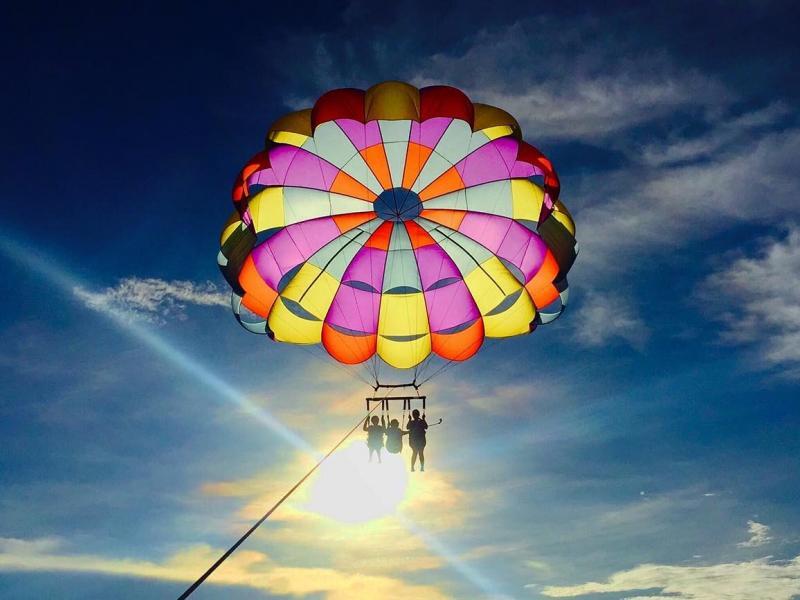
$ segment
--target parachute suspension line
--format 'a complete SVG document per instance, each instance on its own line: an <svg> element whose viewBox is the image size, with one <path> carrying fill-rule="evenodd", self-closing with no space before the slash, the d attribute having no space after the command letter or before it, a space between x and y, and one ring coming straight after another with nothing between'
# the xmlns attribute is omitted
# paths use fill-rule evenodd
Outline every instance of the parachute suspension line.
<svg viewBox="0 0 800 600"><path fill-rule="evenodd" d="M426 378L421 381L420 384L421 385L429 381L433 378L443 373L448 369L454 364L459 362L451 359L431 374Z"/></svg>
<svg viewBox="0 0 800 600"><path fill-rule="evenodd" d="M424 412L426 406L427 396L420 393L420 384L413 382L414 383L394 384L383 384L379 383L373 386L373 395L366 398L366 406L368 410L374 403L381 406L381 411L389 420L392 402L403 401L402 410L402 417L405 422L406 411L411 411L412 407L412 401L420 401ZM414 396L409 391L407 395L395 395L395 390L402 388L411 388L414 387Z"/></svg>
<svg viewBox="0 0 800 600"><path fill-rule="evenodd" d="M373 388L379 384L380 376L380 360L376 351L373 355L370 360L372 366L371 371L374 382L369 385Z"/></svg>
<svg viewBox="0 0 800 600"><path fill-rule="evenodd" d="M370 374L373 381L377 381L377 374L375 361L372 359L375 357L371 357L368 361L368 369Z"/></svg>
<svg viewBox="0 0 800 600"><path fill-rule="evenodd" d="M246 539L265 521L270 517L273 512L301 486L353 433L362 426L363 421L359 419L355 426L332 448L291 488L249 529L202 575L179 596L177 600L184 600L190 596L224 561L231 556ZM378 407L376 406L367 413L373 412Z"/></svg>
<svg viewBox="0 0 800 600"><path fill-rule="evenodd" d="M420 388L421 384L417 384L416 375L415 374L414 386L415 394L417 399L421 400L423 409L422 411L423 419L425 418L426 412L426 396L421 396L420 392ZM410 405L411 401L409 399L409 411L410 409Z"/></svg>
<svg viewBox="0 0 800 600"><path fill-rule="evenodd" d="M390 411L391 401L389 400L390 394L393 392L389 389L387 389L384 396L385 399L384 402L386 408L387 422L386 420L387 427L390 420Z"/></svg>
<svg viewBox="0 0 800 600"><path fill-rule="evenodd" d="M420 382L420 386L421 385L442 374L455 364L461 362L451 359L443 365L434 371L426 378Z"/></svg>
<svg viewBox="0 0 800 600"><path fill-rule="evenodd" d="M424 382L422 378L427 371L430 367L433 362L434 354L432 351L418 366L418 372L416 369L414 378L415 382L417 381Z"/></svg>
<svg viewBox="0 0 800 600"><path fill-rule="evenodd" d="M419 382L420 386L429 381L435 377L445 372L455 364L460 364L461 361L451 359L446 363L426 378ZM487 349L495 345L501 338L489 338L486 342L486 347Z"/></svg>
<svg viewBox="0 0 800 600"><path fill-rule="evenodd" d="M355 369L346 367L338 361L324 358L315 353L314 351L305 344L296 344L294 345L304 351L317 360L321 361L325 366L333 365L340 369L344 373L346 373L349 377L356 378L372 388L372 383L364 377Z"/></svg>

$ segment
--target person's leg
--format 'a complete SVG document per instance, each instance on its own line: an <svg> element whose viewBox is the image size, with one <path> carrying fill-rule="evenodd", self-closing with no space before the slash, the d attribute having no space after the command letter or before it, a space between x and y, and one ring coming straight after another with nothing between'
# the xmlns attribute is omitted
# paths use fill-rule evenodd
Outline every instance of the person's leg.
<svg viewBox="0 0 800 600"><path fill-rule="evenodd" d="M369 462L372 462L374 449L373 448L369 448Z"/></svg>
<svg viewBox="0 0 800 600"><path fill-rule="evenodd" d="M382 455L382 450L383 449L379 448L375 451L377 452L378 462L381 463L382 463L382 458L381 453Z"/></svg>
<svg viewBox="0 0 800 600"><path fill-rule="evenodd" d="M417 458L417 449L412 447L411 469L412 472L415 471L415 467Z"/></svg>
<svg viewBox="0 0 800 600"><path fill-rule="evenodd" d="M424 447L420 448L418 453L419 455L420 464L421 468L420 470L423 471L425 470L425 468Z"/></svg>

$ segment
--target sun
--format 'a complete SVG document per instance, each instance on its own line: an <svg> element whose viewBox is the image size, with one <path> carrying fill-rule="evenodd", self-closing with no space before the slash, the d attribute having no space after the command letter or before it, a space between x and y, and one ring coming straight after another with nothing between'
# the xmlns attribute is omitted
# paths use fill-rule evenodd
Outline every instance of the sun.
<svg viewBox="0 0 800 600"><path fill-rule="evenodd" d="M308 501L303 508L328 518L347 523L362 523L393 515L407 494L409 475L406 465L401 455L382 452L383 463L368 463L368 452L364 441L352 441L332 455L322 465L310 485Z"/></svg>

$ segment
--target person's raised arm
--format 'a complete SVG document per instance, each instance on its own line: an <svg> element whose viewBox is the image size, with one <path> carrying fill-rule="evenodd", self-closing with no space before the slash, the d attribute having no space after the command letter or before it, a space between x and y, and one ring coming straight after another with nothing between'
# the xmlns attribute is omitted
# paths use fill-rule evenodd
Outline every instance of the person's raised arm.
<svg viewBox="0 0 800 600"><path fill-rule="evenodd" d="M423 429L427 430L428 429L428 425L426 419L426 417L423 413L421 420L423 425Z"/></svg>
<svg viewBox="0 0 800 600"><path fill-rule="evenodd" d="M363 431L368 431L369 415L366 416L363 427Z"/></svg>

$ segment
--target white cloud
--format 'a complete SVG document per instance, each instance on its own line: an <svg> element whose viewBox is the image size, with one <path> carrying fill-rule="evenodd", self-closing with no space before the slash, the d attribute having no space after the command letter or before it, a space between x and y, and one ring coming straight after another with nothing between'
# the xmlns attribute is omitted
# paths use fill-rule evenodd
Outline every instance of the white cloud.
<svg viewBox="0 0 800 600"><path fill-rule="evenodd" d="M185 318L186 305L211 306L230 306L229 295L219 290L212 282L198 283L190 281L176 280L169 281L153 278L125 277L116 286L107 288L98 292L88 290L82 287L74 287L73 292L88 308L103 312L112 312L116 316L124 316L131 319L138 319L156 323L163 323L166 317Z"/></svg>
<svg viewBox="0 0 800 600"><path fill-rule="evenodd" d="M629 301L622 297L611 294L603 294L589 291L586 295L579 310L571 315L575 339L584 346L593 347L601 346L616 341L623 341L636 348L641 349L645 344L650 334L649 330Z"/></svg>
<svg viewBox="0 0 800 600"><path fill-rule="evenodd" d="M313 81L302 94L307 105L322 90L343 85L370 86L388 72L421 86L446 82L464 89L473 100L502 106L520 120L525 138L547 150L548 142L576 140L599 146L627 160L619 169L584 174L562 173L564 198L576 218L582 251L572 277L600 292L611 282L647 263L648 258L688 247L744 222L769 223L786 216L800 216L800 187L795 166L800 155L800 128L782 130L794 111L780 100L741 114L735 108L740 98L715 78L681 65L665 52L641 52L625 35L609 39L592 19L573 19L566 29L550 16L522 20L511 25L480 30L453 49L433 54L407 53L408 69L397 73L379 32L351 42L334 33L304 41L305 49L296 39L297 51L308 53L308 79ZM569 317L589 326L576 334L583 345L601 345L616 338L639 348L647 341L647 329L633 306L616 292L612 298L603 293L595 305L588 303ZM665 134L660 127L643 142L637 136L644 125L672 123ZM557 40L540 32L559 29Z"/></svg>
<svg viewBox="0 0 800 600"><path fill-rule="evenodd" d="M696 505L696 501L691 496L687 497L683 494L664 495L656 498L651 498L640 493L640 498L635 501L603 512L596 517L597 524L606 528L618 528L632 525L641 527L645 524L652 524L657 522L661 516L669 512Z"/></svg>
<svg viewBox="0 0 800 600"><path fill-rule="evenodd" d="M477 101L504 107L521 121L525 138L536 145L545 140L581 140L627 156L630 162L618 171L564 179L564 199L577 216L583 253L575 268L591 265L592 277L607 279L612 263L624 269L643 247L647 252L711 237L734 222L771 219L787 212L797 214L798 182L794 166L800 156L800 130L794 128L781 133L775 131L794 111L780 100L739 115L733 110L739 97L711 76L684 66L664 52L643 51L623 35L608 38L607 27L590 18L571 18L567 29L555 18L542 16L499 27L480 30L454 49L432 54L406 52L408 66L398 72L395 58L385 44L381 29L355 40L338 33L287 40L293 51L307 58L302 104L310 104L322 90L345 85L368 87L389 73L419 85L455 84ZM628 131L668 118L672 124L668 133L652 132L644 143ZM707 128L701 135L687 135L689 124ZM557 37L540 35L542 31L560 31Z"/></svg>
<svg viewBox="0 0 800 600"><path fill-rule="evenodd" d="M731 343L752 345L755 350L753 359L760 366L780 369L783 376L800 378L800 283L800 227L791 226L783 238L765 240L754 256L739 256L708 277L702 286L699 295L708 307L708 314L723 324L722 340Z"/></svg>
<svg viewBox="0 0 800 600"><path fill-rule="evenodd" d="M690 138L673 135L666 140L647 144L637 150L637 158L646 164L654 166L666 165L706 158L730 144L745 142L761 129L772 126L791 114L791 110L785 103L778 101L766 106L730 119L718 120L709 131L702 135Z"/></svg>
<svg viewBox="0 0 800 600"><path fill-rule="evenodd" d="M313 596L333 600L348 600L354 597L377 600L398 596L434 600L442 600L449 597L436 586L410 583L398 578L380 575L368 575L331 568L282 566L262 552L240 549L225 562L205 584L242 586L260 590L269 595L283 595L297 597ZM221 550L204 545L187 548L159 562L107 557L88 554L73 554L65 551L63 542L54 538L27 540L0 537L0 571L13 571L95 573L114 576L133 577L173 582L190 583L221 554Z"/></svg>
<svg viewBox="0 0 800 600"><path fill-rule="evenodd" d="M12 554L20 557L33 556L54 551L62 546L62 540L57 537L45 537L32 540L27 540L15 538L0 538L0 555Z"/></svg>
<svg viewBox="0 0 800 600"><path fill-rule="evenodd" d="M773 538L770 534L770 527L764 524L749 519L747 523L750 536L748 540L738 543L736 547L743 548L753 548L763 546L771 542Z"/></svg>
<svg viewBox="0 0 800 600"><path fill-rule="evenodd" d="M769 557L746 562L701 566L682 566L647 564L637 566L629 570L615 573L604 582L591 582L569 586L547 586L541 592L548 597L577 597L592 594L615 593L625 593L627 598L639 600L650 600L670 598L680 600L790 600L800 593L800 556L788 561L772 561Z"/></svg>
<svg viewBox="0 0 800 600"><path fill-rule="evenodd" d="M328 89L345 85L367 87L380 81L389 73L420 87L437 84L455 85L466 92L473 101L491 104L504 108L519 119L527 139L539 144L543 140L597 140L681 110L706 112L733 99L733 95L719 82L699 72L676 64L664 53L644 52L618 37L609 39L596 20L571 18L568 29L559 19L542 16L488 29L479 29L463 48L423 55L414 47L404 53L407 64L399 72L395 53L385 44L385 36L380 28L371 28L372 34L353 39L349 33L297 36L284 41L294 54L302 56L307 67L300 76L306 79L305 89L298 93L296 72L291 74L293 95L284 100L295 109L310 106L318 95ZM541 31L557 31L559 36L542 36Z"/></svg>
<svg viewBox="0 0 800 600"><path fill-rule="evenodd" d="M716 81L695 71L675 67L666 55L636 52L619 40L610 43L607 38L600 43L592 39L595 23L576 21L557 40L539 35L542 29L553 27L556 23L547 20L519 22L507 27L480 31L463 53L441 53L427 58L416 67L413 82L420 86L442 83L451 83L463 89L475 101L503 107L519 119L526 137L535 143L545 139L598 139L628 128L657 119L681 109L706 108L730 99L730 94Z"/></svg>
<svg viewBox="0 0 800 600"><path fill-rule="evenodd" d="M549 575L553 573L553 567L548 563L544 561L535 559L524 560L524 566L530 569L534 572L541 575ZM527 584L523 587L527 587L529 586L534 587L538 584Z"/></svg>
<svg viewBox="0 0 800 600"><path fill-rule="evenodd" d="M472 382L466 382L462 380L457 380L449 386L450 393L457 397L460 404L466 405L481 413L510 416L524 414L532 410L535 404L543 398L551 397L562 392L556 385L550 382L539 382L535 387L527 383L515 383L495 384L489 389L477 386Z"/></svg>
<svg viewBox="0 0 800 600"><path fill-rule="evenodd" d="M577 191L585 208L577 212L578 234L582 249L576 268L583 278L607 280L658 252L686 247L691 243L710 238L733 224L744 222L772 223L777 218L800 215L800 206L797 202L800 186L796 166L800 153L800 129L790 129L780 133L770 133L714 155L714 159L686 165L660 168L632 167L620 172L584 179Z"/></svg>
<svg viewBox="0 0 800 600"><path fill-rule="evenodd" d="M520 120L525 138L534 143L577 140L600 146L628 161L618 169L586 174L562 173L565 201L575 214L582 251L574 271L574 281L590 282L596 290L646 262L649 257L712 238L729 227L748 222L770 223L778 218L800 214L800 187L795 166L800 155L800 128L783 130L794 111L780 100L741 114L735 111L740 98L716 78L684 66L664 52L642 52L634 35L609 37L598 21L590 18L572 18L567 29L555 18L542 16L481 30L448 51L429 54L407 51L408 68L398 72L380 30L352 41L337 33L291 40L293 49L308 56L304 101L307 105L322 90L343 85L369 86L389 73L420 86L444 82L464 89L473 100L502 106ZM641 319L632 311L617 317L628 343L641 346L646 338ZM613 334L599 330L600 319L593 319L596 328L581 337L585 344L603 344ZM659 123L642 142L635 132L652 123ZM556 38L541 35L542 31L560 31Z"/></svg>
<svg viewBox="0 0 800 600"><path fill-rule="evenodd" d="M634 161L622 169L583 177L565 193L567 206L574 206L581 252L570 279L599 290L618 282L632 284L637 269L653 264L653 258L668 262L670 253L679 252L742 223L773 223L778 219L800 219L800 179L795 166L800 156L800 129L794 128L779 132L761 131L758 127L779 118L784 109L780 104L737 117L735 124L717 124L703 137L684 141L679 137L663 143L658 156L653 146L625 149ZM624 310L617 310L608 302L595 305L587 302L571 315L579 340L588 345L601 345L621 326L621 337L636 347L646 342L646 328L631 303L617 297ZM775 348L766 348L770 363L785 360L796 366L800 357L800 334L796 328L776 326L772 331L782 333ZM795 292L785 283L779 288L772 288L774 294L798 305ZM786 325L793 321L785 309L772 315ZM607 314L618 323L602 318ZM745 322L745 330L755 330ZM697 251L702 258L704 248Z"/></svg>

